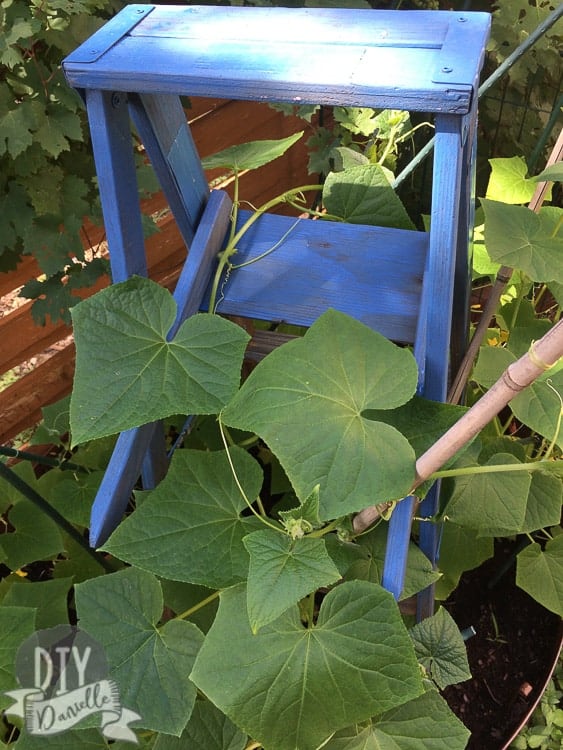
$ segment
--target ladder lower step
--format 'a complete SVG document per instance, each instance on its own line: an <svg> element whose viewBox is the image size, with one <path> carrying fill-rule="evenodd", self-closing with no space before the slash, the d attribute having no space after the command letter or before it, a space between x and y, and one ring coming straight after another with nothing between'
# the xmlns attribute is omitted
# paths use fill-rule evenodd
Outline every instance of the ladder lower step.
<svg viewBox="0 0 563 750"><path fill-rule="evenodd" d="M243 237L232 262L235 267L219 288L217 312L225 314L309 327L327 308L334 308L350 315L395 341L412 344L415 340L429 236L424 232L321 221L267 214L260 218ZM249 212L241 212L239 226L249 217ZM237 268L255 258L256 262ZM205 310L209 303L209 293L204 304ZM267 256L258 257L275 247Z"/></svg>

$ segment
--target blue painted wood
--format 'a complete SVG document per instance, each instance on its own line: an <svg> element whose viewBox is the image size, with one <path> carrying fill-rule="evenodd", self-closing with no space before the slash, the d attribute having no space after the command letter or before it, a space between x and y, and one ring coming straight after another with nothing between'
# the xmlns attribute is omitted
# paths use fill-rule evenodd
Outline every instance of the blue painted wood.
<svg viewBox="0 0 563 750"><path fill-rule="evenodd" d="M127 6L105 24L68 57L75 63L93 63L125 36L153 10L155 6L136 4Z"/></svg>
<svg viewBox="0 0 563 750"><path fill-rule="evenodd" d="M130 98L130 107L132 118L144 144L169 205L176 218L178 226L187 247L189 247L203 210L209 191L208 186L181 102L177 96L132 94Z"/></svg>
<svg viewBox="0 0 563 750"><path fill-rule="evenodd" d="M471 103L476 62L467 45L479 43L480 54L488 33L490 15L482 13L463 14L468 20L460 24L457 14L444 12L331 9L220 7L192 6L183 8L157 5L144 19L94 63L83 62L88 57L78 49L65 59L63 66L69 82L76 87L179 94L304 103L466 113ZM461 52L455 56L455 81L435 82L432 75L445 64L441 62L442 46L448 39L452 25L456 30Z"/></svg>
<svg viewBox="0 0 563 750"><path fill-rule="evenodd" d="M470 78L481 69L484 61L485 47L483 43L482 28L479 24L475 23L474 13L451 13L451 19L436 62L436 66L433 72L432 79L435 83L453 85L470 83L476 92L476 82ZM487 25L486 17L483 24Z"/></svg>
<svg viewBox="0 0 563 750"><path fill-rule="evenodd" d="M112 278L114 283L125 280L133 275L147 276L147 269L142 224L131 138L129 113L126 97L122 94L112 94L108 92L88 91L86 97L92 144L97 172L107 240L111 249L110 258Z"/></svg>
<svg viewBox="0 0 563 750"><path fill-rule="evenodd" d="M90 520L89 539L90 545L94 548L100 547L107 539L120 522L130 500L132 490L139 478L146 452L158 427L158 423L152 423L121 433L119 436L92 506Z"/></svg>
<svg viewBox="0 0 563 750"><path fill-rule="evenodd" d="M411 520L417 502L415 496L410 496L398 503L392 513L389 524L382 582L382 586L392 593L398 601L403 591L410 537ZM404 533L408 528L409 534Z"/></svg>
<svg viewBox="0 0 563 750"><path fill-rule="evenodd" d="M103 204L112 228L110 250L118 279L131 274L140 263L137 218L127 227L134 198L117 198L120 189L133 190L125 109L110 106L119 90L130 93L130 109L191 253L175 293L180 308L171 336L184 318L198 310L212 271L213 259L227 232L230 204L224 195L213 193L199 223L207 192L200 163L177 97L183 94L258 100L416 110L435 114L436 138L430 234L363 226L335 224L276 216L263 216L241 240L228 281L220 288L219 312L309 326L328 306L345 311L395 340L412 344L419 367L419 393L438 400L445 399L452 346L463 349L468 281L468 232L471 221L471 184L474 159L477 84L490 24L489 14L470 13L192 6L130 6L65 60L63 66L70 84L89 91L89 113L95 134L98 172L109 172L101 182ZM95 507L93 544L101 543L123 511L144 454L158 443L154 426L122 435ZM414 500L408 498L398 506L391 520L383 583L398 597L402 590ZM420 545L433 563L436 559L438 542L435 524L420 524ZM437 485L420 508L421 515L434 515L437 508ZM432 586L419 599L419 615L430 615L433 605ZM275 246L275 251L255 264L247 263ZM454 288L460 305L453 305ZM161 470L154 459L149 468ZM242 211L239 226L249 215ZM154 484L158 472L147 479ZM125 165L125 174L114 174Z"/></svg>
<svg viewBox="0 0 563 750"><path fill-rule="evenodd" d="M254 223L238 245L238 251L232 259L234 265L247 263L275 246L275 251L255 263L232 270L216 310L221 313L306 326L311 325L321 313L330 307L346 312L395 341L414 343L429 236L422 232L318 221L266 214ZM241 210L237 227L241 226L251 213Z"/></svg>

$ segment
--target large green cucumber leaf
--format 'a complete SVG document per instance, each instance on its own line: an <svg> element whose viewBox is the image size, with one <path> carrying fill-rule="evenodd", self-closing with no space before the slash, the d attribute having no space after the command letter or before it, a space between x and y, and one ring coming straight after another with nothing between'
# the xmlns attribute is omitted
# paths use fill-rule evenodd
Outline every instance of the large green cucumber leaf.
<svg viewBox="0 0 563 750"><path fill-rule="evenodd" d="M253 518L241 517L241 512L246 506L224 451L210 452L184 449L175 452L168 473L156 489L147 494L143 502L113 533L103 548L120 559L167 579L199 584L214 589L227 587L245 579L248 571L248 554L242 542L243 537L256 529L258 522ZM241 449L233 448L231 454L237 477L248 498L253 501L260 490L263 478L259 464L247 453Z"/></svg>
<svg viewBox="0 0 563 750"><path fill-rule="evenodd" d="M429 676L441 690L450 685L471 679L471 674L468 663L466 647L458 627L453 619L446 609L440 607L436 613L412 627L409 632L415 647L415 652L419 661L426 670Z"/></svg>
<svg viewBox="0 0 563 750"><path fill-rule="evenodd" d="M536 182L545 181L563 181L563 162L559 161L543 170L540 174L533 178Z"/></svg>
<svg viewBox="0 0 563 750"><path fill-rule="evenodd" d="M340 573L328 553L323 539L305 537L293 539L286 534L281 534L269 529L254 531L243 539L244 544L249 553L250 561L247 588L247 609L252 630L255 634L261 627L273 621L302 598L319 588L336 582L340 577Z"/></svg>
<svg viewBox="0 0 563 750"><path fill-rule="evenodd" d="M323 191L323 202L329 214L340 217L348 223L408 229L416 229L400 199L390 184L385 171L380 165L370 164L352 167L340 172L330 172L325 181Z"/></svg>
<svg viewBox="0 0 563 750"><path fill-rule="evenodd" d="M314 750L335 731L393 708L422 693L422 681L411 643L392 595L377 585L362 581L353 581L337 586L324 598L315 627L304 629L296 606L253 636L246 613L246 590L243 584L223 592L217 617L199 653L191 676L196 684L220 709L253 738L261 742L266 750ZM236 644L236 648L225 648L228 643Z"/></svg>
<svg viewBox="0 0 563 750"><path fill-rule="evenodd" d="M391 410L375 409L365 410L364 415L368 418L387 423L395 427L408 439L414 450L417 458L427 450L456 422L460 419L467 410L466 407L432 401L415 395L413 398L403 405Z"/></svg>
<svg viewBox="0 0 563 750"><path fill-rule="evenodd" d="M134 277L125 282L113 285L80 303L72 311L76 349L76 371L70 410L71 429L74 444L111 434L176 414L205 414L218 412L238 388L242 361L248 337L242 328L215 315L199 314L188 318L169 342L166 337L176 317L176 303L168 291L156 283L144 278Z"/></svg>
<svg viewBox="0 0 563 750"><path fill-rule="evenodd" d="M561 209L545 208L538 214L522 206L514 206L496 201L481 199L485 215L485 245L492 260L513 268L517 268L525 272L532 281L563 281L563 260L561 252L561 238L556 235L556 229L561 213Z"/></svg>
<svg viewBox="0 0 563 750"><path fill-rule="evenodd" d="M414 478L414 453L406 438L392 426L366 418L364 411L374 409L391 409L407 402L416 389L417 371L415 360L408 350L397 347L379 334L343 313L330 309L318 319L302 338L294 340L273 351L255 369L223 412L222 418L226 424L256 433L262 437L279 460L301 501L305 500L316 486L320 485L320 517L324 520L336 518L377 503L400 498L408 493Z"/></svg>
<svg viewBox="0 0 563 750"><path fill-rule="evenodd" d="M102 470L85 473L73 472L67 470L51 469L38 480L38 490L54 508L71 523L87 528L90 522L90 513L92 504L104 474Z"/></svg>
<svg viewBox="0 0 563 750"><path fill-rule="evenodd" d="M559 524L560 520L563 497L563 478L547 471L533 471L532 478L527 500L525 519L519 532L527 533Z"/></svg>
<svg viewBox="0 0 563 750"><path fill-rule="evenodd" d="M543 551L538 543L534 543L525 548L517 557L516 584L549 610L563 617L563 535L559 535L548 541Z"/></svg>
<svg viewBox="0 0 563 750"><path fill-rule="evenodd" d="M258 168L280 157L295 143L303 136L304 130L278 140L260 140L234 145L202 159L203 169L224 168L230 169L236 172Z"/></svg>
<svg viewBox="0 0 563 750"><path fill-rule="evenodd" d="M514 534L519 532L525 521L528 495L532 481L531 472L518 470L513 472L507 471L465 475L456 477L453 492L444 511L445 516L454 523L477 530L481 536L493 536ZM521 466L520 462L511 454L496 454L487 461L487 466L512 464Z"/></svg>
<svg viewBox="0 0 563 750"><path fill-rule="evenodd" d="M534 431L545 437L549 441L554 441L559 447L563 449L563 430L559 429L559 418L561 407L560 395L563 395L563 370L557 370L540 377L515 397L510 403L510 407L517 419Z"/></svg>
<svg viewBox="0 0 563 750"><path fill-rule="evenodd" d="M159 735L154 745L154 750L243 750L247 744L247 736L240 730L220 711L210 702L206 700L197 700L192 715L185 729L180 738L163 735Z"/></svg>
<svg viewBox="0 0 563 750"><path fill-rule="evenodd" d="M204 637L195 624L176 619L157 627L163 611L163 597L160 584L152 574L133 568L128 568L113 574L89 580L76 586L76 604L80 628L86 631L104 647L110 668L110 675L118 686L122 706L140 714L139 725L145 728L179 736L190 717L196 697L196 687L188 677Z"/></svg>
<svg viewBox="0 0 563 750"><path fill-rule="evenodd" d="M449 708L445 700L434 690L430 690L422 695L374 719L366 726L350 727L339 732L324 746L325 750L464 750L471 734Z"/></svg>

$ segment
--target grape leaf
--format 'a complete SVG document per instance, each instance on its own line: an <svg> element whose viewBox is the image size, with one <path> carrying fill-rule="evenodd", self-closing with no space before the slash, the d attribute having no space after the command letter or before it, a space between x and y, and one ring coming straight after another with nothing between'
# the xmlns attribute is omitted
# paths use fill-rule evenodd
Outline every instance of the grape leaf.
<svg viewBox="0 0 563 750"><path fill-rule="evenodd" d="M0 156L6 152L13 158L24 152L31 144L33 140L32 129L34 125L34 121L29 118L30 111L23 104L13 109L8 110L0 119L0 131L3 135L0 139Z"/></svg>

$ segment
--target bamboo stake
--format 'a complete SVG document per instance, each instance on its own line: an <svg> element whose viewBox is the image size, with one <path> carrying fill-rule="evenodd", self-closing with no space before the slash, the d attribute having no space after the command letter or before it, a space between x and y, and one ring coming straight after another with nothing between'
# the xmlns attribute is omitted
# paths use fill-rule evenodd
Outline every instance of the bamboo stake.
<svg viewBox="0 0 563 750"><path fill-rule="evenodd" d="M511 399L532 383L542 374L549 370L563 355L563 320L561 320L537 342L533 342L527 353L508 367L494 385L433 445L416 462L416 478L411 488L411 493L479 433L484 426L489 422L509 403ZM378 506L370 506L356 515L353 522L354 530L359 533L369 527L380 515Z"/></svg>

